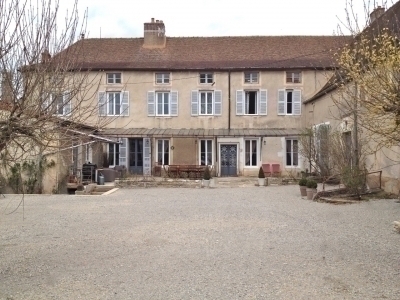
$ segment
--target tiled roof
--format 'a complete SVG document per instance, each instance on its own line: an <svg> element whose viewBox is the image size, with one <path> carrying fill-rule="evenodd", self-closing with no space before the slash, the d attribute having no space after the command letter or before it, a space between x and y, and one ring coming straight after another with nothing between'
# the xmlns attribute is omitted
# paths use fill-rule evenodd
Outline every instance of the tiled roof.
<svg viewBox="0 0 400 300"><path fill-rule="evenodd" d="M241 137L245 136L262 137L271 137L294 136L300 135L303 131L300 129L274 128L252 129L247 128L239 129L189 129L185 128L177 129L166 129L154 128L150 129L146 128L105 128L96 134L105 137Z"/></svg>
<svg viewBox="0 0 400 300"><path fill-rule="evenodd" d="M218 69L242 69L246 68L265 69L300 68L332 68L334 64L331 50L335 50L349 41L349 37L337 36L243 36L239 37L166 37L166 48L151 49L143 48L143 38L118 38L82 39L61 53L74 54L81 69L119 69L160 70L164 69L174 70L207 69L213 70Z"/></svg>

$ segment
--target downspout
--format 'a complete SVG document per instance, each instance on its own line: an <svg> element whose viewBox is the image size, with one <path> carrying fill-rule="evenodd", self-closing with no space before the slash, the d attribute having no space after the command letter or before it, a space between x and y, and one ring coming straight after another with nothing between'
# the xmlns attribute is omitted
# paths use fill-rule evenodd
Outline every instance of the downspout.
<svg viewBox="0 0 400 300"><path fill-rule="evenodd" d="M231 128L231 72L232 71L228 70L228 130L232 129Z"/></svg>

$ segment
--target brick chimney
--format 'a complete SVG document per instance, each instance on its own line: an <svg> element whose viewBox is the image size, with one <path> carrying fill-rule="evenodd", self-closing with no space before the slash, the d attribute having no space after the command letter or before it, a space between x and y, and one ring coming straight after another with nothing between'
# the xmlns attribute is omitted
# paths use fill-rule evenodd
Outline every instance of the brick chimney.
<svg viewBox="0 0 400 300"><path fill-rule="evenodd" d="M374 22L377 19L382 15L384 14L385 10L385 8L380 6L378 6L371 12L370 17L370 23Z"/></svg>
<svg viewBox="0 0 400 300"><path fill-rule="evenodd" d="M165 26L162 20L157 20L155 21L152 17L151 22L147 23L144 23L144 42L143 47L146 48L164 48L166 44L165 27Z"/></svg>

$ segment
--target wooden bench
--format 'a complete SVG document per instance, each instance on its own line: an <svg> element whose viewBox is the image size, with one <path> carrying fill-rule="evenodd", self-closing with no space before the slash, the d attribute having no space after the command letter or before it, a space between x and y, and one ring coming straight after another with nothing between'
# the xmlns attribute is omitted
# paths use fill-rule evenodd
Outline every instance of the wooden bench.
<svg viewBox="0 0 400 300"><path fill-rule="evenodd" d="M262 164L262 169L264 173L265 177L280 177L281 175L280 164L274 163L270 164Z"/></svg>
<svg viewBox="0 0 400 300"><path fill-rule="evenodd" d="M164 168L168 177L175 178L202 178L204 173L205 167L207 166L199 165L167 165L169 166L164 166Z"/></svg>

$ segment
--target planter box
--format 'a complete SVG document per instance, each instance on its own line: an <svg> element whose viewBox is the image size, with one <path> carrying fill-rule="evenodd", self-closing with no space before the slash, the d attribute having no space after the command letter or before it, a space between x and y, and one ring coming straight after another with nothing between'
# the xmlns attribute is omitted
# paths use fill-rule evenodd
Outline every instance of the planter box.
<svg viewBox="0 0 400 300"><path fill-rule="evenodd" d="M265 186L265 178L258 178L258 185L261 186Z"/></svg>
<svg viewBox="0 0 400 300"><path fill-rule="evenodd" d="M307 187L305 186L300 186L300 192L302 197L308 196L307 195L307 190L306 192Z"/></svg>

